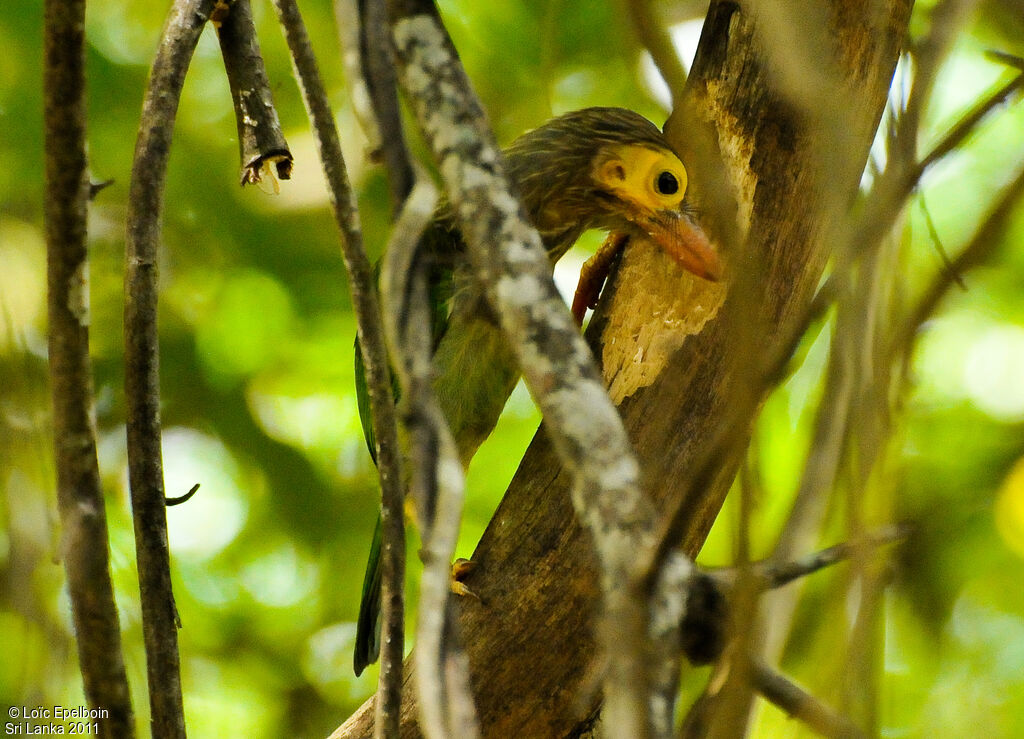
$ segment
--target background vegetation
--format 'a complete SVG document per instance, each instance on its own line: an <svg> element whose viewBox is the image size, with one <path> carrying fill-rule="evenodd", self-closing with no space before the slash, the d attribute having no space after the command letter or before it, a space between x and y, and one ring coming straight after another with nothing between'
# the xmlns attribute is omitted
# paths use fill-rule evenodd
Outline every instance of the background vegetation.
<svg viewBox="0 0 1024 739"><path fill-rule="evenodd" d="M281 119L296 159L294 178L279 193L238 187L235 123L216 39L207 30L187 79L170 167L163 252L161 320L164 440L168 495L179 495L201 482L197 497L168 514L188 724L193 736L325 736L376 688L376 669L352 676L351 651L361 580L376 510L376 477L360 433L352 377L353 316L318 163L282 39L268 5L254 7ZM919 527L900 557L885 603L885 654L880 686L881 725L890 736L1024 736L1024 213L1021 209L996 258L965 276L967 290L953 293L926 328L912 365L913 393L903 401L881 481L868 509L876 521L913 519ZM59 555L46 367L45 252L42 228L41 3L21 0L0 18L0 408L0 645L0 703L26 706L83 703ZM91 0L87 22L90 156L94 180L115 179L96 199L90 214L92 336L101 468L107 493L113 574L137 719L149 723L125 455L121 316L125 201L143 86L166 10L163 4ZM440 9L502 142L556 114L588 105L618 105L638 110L660 124L666 113L624 14L616 3L443 1ZM955 252L1024 158L1024 105L994 115L960 152L930 172L905 220L902 271L909 296L942 269L926 214L947 250ZM760 483L752 529L754 557L773 544L798 483L827 351L828 332L823 330L797 373L773 395L758 421L754 459ZM983 55L988 48L1024 55L1024 8L1009 0L985 4L943 70L926 128L925 144L1006 73ZM381 170L368 166L341 72L332 10L326 1L303 6L336 110L370 248L379 251L387 232L387 194ZM527 393L519 389L498 429L473 462L460 555L469 556L539 420ZM829 596L841 569L813 577L799 611L782 667L826 700L841 688L843 668L830 651L828 621L843 618L849 604ZM701 558L707 565L731 562L737 514L728 503ZM800 732L780 712L765 708L754 733L763 737ZM564 261L559 273L570 291L586 248ZM679 39L695 45L698 28L679 10ZM698 671L686 689L699 690L707 671ZM412 537L409 580L418 577ZM893 95L904 94L898 71Z"/></svg>

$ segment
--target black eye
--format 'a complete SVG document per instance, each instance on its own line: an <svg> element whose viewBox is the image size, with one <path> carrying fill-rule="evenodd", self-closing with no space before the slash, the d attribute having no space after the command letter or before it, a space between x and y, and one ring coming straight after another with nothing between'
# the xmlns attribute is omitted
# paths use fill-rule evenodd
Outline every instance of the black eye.
<svg viewBox="0 0 1024 739"><path fill-rule="evenodd" d="M679 184L675 175L668 171L663 171L658 176L655 185L656 190L659 194L666 195L672 195L678 192L679 188Z"/></svg>

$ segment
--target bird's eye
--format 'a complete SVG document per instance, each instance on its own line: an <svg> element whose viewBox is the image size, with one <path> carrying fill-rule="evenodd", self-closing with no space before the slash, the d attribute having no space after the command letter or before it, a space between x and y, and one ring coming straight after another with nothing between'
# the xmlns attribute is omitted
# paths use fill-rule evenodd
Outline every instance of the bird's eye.
<svg viewBox="0 0 1024 739"><path fill-rule="evenodd" d="M657 177L655 184L655 188L658 193L664 195L672 195L678 192L679 188L679 183L677 177L669 171L662 171Z"/></svg>

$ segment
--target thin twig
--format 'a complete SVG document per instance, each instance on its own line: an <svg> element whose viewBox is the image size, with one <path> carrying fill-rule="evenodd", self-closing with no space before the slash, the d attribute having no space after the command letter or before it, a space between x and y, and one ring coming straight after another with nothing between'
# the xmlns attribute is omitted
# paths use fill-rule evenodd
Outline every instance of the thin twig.
<svg viewBox="0 0 1024 739"><path fill-rule="evenodd" d="M962 290L966 292L967 286L960 274L952 271L953 268L948 253L943 245L923 192L918 195L920 208L925 219L926 227L934 248L940 259L942 265L942 269L950 272L949 278Z"/></svg>
<svg viewBox="0 0 1024 739"><path fill-rule="evenodd" d="M910 176L915 186L926 169L951 152L967 138L990 112L1007 101L1010 96L1024 87L1024 72L1006 82L980 101L962 116L955 126L942 137L912 171Z"/></svg>
<svg viewBox="0 0 1024 739"><path fill-rule="evenodd" d="M198 40L216 0L178 0L170 13L151 72L143 107L132 170L127 219L125 291L125 382L129 471L148 674L153 734L162 737L185 737L177 639L177 615L171 586L161 445L157 314L158 258L165 177L174 123L185 75Z"/></svg>
<svg viewBox="0 0 1024 739"><path fill-rule="evenodd" d="M847 718L838 713L785 677L758 661L750 662L750 676L757 691L773 704L823 736L847 739L858 739L866 735Z"/></svg>
<svg viewBox="0 0 1024 739"><path fill-rule="evenodd" d="M923 296L911 311L892 341L892 352L907 357L919 329L932 315L942 299L955 282L952 276L961 274L983 263L990 258L999 247L1019 200L1024 196L1024 169L1003 191L995 206L988 214L965 247L952 261L948 269L942 271L925 291Z"/></svg>
<svg viewBox="0 0 1024 739"><path fill-rule="evenodd" d="M404 585L405 549L403 500L404 495L392 389L379 304L370 266L363 244L354 194L350 185L335 123L305 26L295 0L275 0L275 6L289 49L316 140L339 232L343 259L350 278L350 288L357 321L357 330L366 376L382 493L382 568L383 572L381 686L378 698L382 705L397 707L401 701L402 661L404 647L402 590ZM399 716L396 711L382 717L380 731L387 737L398 737Z"/></svg>
<svg viewBox="0 0 1024 739"><path fill-rule="evenodd" d="M367 83L362 62L360 45L361 27L359 0L334 0L333 5L335 20L347 90L355 116L364 135L367 139L368 157L371 161L378 161L382 139L379 123L373 112Z"/></svg>
<svg viewBox="0 0 1024 739"><path fill-rule="evenodd" d="M292 157L278 119L256 31L249 0L234 0L224 18L216 26L235 111L241 163L241 185L261 182L265 172L271 176L270 165L275 165L277 178L289 179L291 175Z"/></svg>
<svg viewBox="0 0 1024 739"><path fill-rule="evenodd" d="M686 617L682 624L676 623L685 646L684 652L692 664L705 664L719 659L725 646L725 632L741 633L745 630L739 620L752 608L752 600L745 605L737 605L737 593L746 587L756 596L778 588L840 562L868 553L879 547L893 543L907 536L910 530L907 525L892 525L875 530L858 541L844 542L796 559L782 562L772 558L732 567L703 570L695 577L691 574L675 578L671 586L678 593L696 599L686 610Z"/></svg>
<svg viewBox="0 0 1024 739"><path fill-rule="evenodd" d="M180 505L186 502L192 498L200 488L200 484L196 483L183 495L175 497L166 497L166 505L169 507Z"/></svg>
<svg viewBox="0 0 1024 739"><path fill-rule="evenodd" d="M901 525L893 525L876 530L860 541L840 543L798 559L782 563L772 559L762 561L756 565L755 570L764 587L770 589L781 587L793 581L850 558L858 553L896 542L907 535L909 531L908 527Z"/></svg>
<svg viewBox="0 0 1024 739"><path fill-rule="evenodd" d="M371 159L383 162L387 173L393 213L397 214L401 204L408 195L414 183L413 167L404 136L394 68L392 43L383 0L335 0L335 11L346 64L346 73L352 81L350 88L360 120L370 140Z"/></svg>
<svg viewBox="0 0 1024 739"><path fill-rule="evenodd" d="M651 0L629 0L629 12L636 33L641 43L649 52L655 65L669 89L673 102L672 108L678 107L685 90L687 75L671 37L664 23L655 13Z"/></svg>
<svg viewBox="0 0 1024 739"><path fill-rule="evenodd" d="M86 240L88 202L92 197L86 152L85 1L46 0L45 7L44 109L46 170L45 220L47 248L49 349L58 504L62 526L61 553L66 570L80 666L87 701L92 709L104 709L109 715L98 725L101 735L109 737L134 737L134 719L122 653L119 623L110 574L107 523L98 467L95 435L91 415L94 397L89 345L88 259Z"/></svg>
<svg viewBox="0 0 1024 739"><path fill-rule="evenodd" d="M985 53L992 60L1002 63L1020 70L1024 72L1024 57L1022 57L998 50L990 50Z"/></svg>

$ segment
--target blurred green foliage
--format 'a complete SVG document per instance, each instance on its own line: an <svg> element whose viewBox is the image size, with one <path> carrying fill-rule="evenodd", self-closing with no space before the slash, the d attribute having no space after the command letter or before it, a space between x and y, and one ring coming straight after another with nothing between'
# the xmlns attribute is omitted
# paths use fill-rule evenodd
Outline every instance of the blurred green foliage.
<svg viewBox="0 0 1024 739"><path fill-rule="evenodd" d="M375 689L376 669L352 676L351 650L362 575L377 505L375 475L359 431L352 375L353 316L318 162L281 36L268 3L254 8L280 115L296 159L294 177L278 195L238 187L237 142L228 91L212 29L205 33L186 82L170 164L161 263L161 353L167 494L178 495L201 482L197 497L168 513L188 724L192 736L325 736ZM905 400L881 479L868 506L874 520L913 519L918 525L885 602L884 672L880 687L881 725L885 736L1024 736L1024 301L1024 218L1019 215L996 261L967 275L968 291L953 294L923 334L913 367L914 389ZM0 645L0 702L26 706L83 703L58 547L46 369L45 250L42 234L41 3L21 0L0 21L0 339ZM164 4L92 0L88 10L89 140L93 176L117 183L99 195L90 214L92 337L101 469L107 495L113 574L139 728L147 725L148 710L125 455L121 317L125 202L142 91L163 20ZM560 112L588 105L621 105L664 120L619 4L445 0L441 10L502 142ZM921 194L949 251L956 251L1024 155L1024 106L995 115L962 150L927 175ZM797 374L768 401L756 430L763 491L754 513L754 555L771 548L799 479L825 361L828 331L822 331ZM958 45L941 78L924 141L933 140L1004 72L982 56L986 46L1024 53L1024 22L1009 3L989 2ZM303 5L359 194L367 245L375 257L387 235L387 196L382 172L369 166L341 74L332 10L323 0ZM496 433L471 466L466 517L458 555L469 557L539 420L526 392L518 389ZM850 605L832 598L841 569L812 578L783 667L828 701L839 695L843 672L828 624L844 620ZM908 301L941 269L918 202L907 211L904 275ZM737 513L730 501L702 557L711 564L731 561ZM756 735L787 736L803 731L774 708L764 708ZM409 598L415 604L416 534L410 533ZM686 682L691 693L708 674L697 670ZM571 284L574 258L561 279Z"/></svg>

